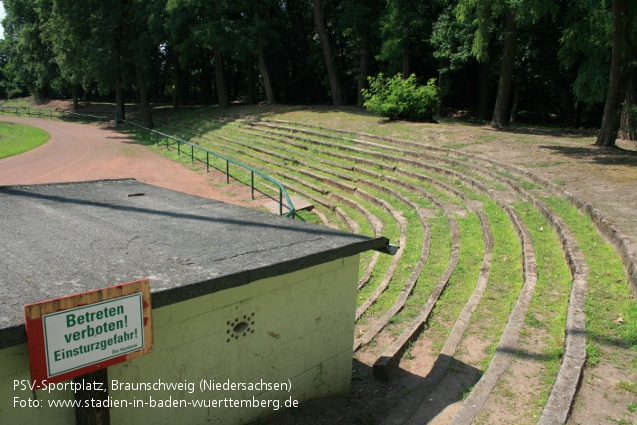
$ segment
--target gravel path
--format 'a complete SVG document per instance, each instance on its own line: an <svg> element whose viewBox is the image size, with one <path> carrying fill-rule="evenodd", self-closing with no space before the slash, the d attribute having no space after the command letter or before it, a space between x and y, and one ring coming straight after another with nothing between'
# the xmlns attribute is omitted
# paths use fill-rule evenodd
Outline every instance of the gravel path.
<svg viewBox="0 0 637 425"><path fill-rule="evenodd" d="M134 178L142 182L182 192L246 206L247 202L241 202L241 197L229 198L225 190L219 190L212 183L220 179L221 172L202 173L192 170L153 151L111 128L41 119L16 117L0 117L4 121L26 124L43 129L50 134L51 139L40 147L16 156L0 159L0 185L32 184L122 178Z"/></svg>

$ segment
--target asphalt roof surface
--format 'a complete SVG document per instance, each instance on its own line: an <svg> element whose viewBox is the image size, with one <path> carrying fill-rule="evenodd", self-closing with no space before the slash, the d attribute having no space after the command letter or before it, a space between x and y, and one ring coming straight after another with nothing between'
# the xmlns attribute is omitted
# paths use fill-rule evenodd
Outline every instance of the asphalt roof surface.
<svg viewBox="0 0 637 425"><path fill-rule="evenodd" d="M383 249L388 241L384 238L369 238L195 196L189 195L126 179L73 183L9 186L0 187L0 349L26 342L23 305L149 277L154 308L252 282L259 279L280 275L373 249Z"/></svg>

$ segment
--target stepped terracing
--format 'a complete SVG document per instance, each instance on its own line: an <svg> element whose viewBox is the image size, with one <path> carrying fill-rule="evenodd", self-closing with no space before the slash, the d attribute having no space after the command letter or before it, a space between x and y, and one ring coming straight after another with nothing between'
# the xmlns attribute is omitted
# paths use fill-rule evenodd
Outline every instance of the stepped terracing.
<svg viewBox="0 0 637 425"><path fill-rule="evenodd" d="M298 217L357 233L385 236L402 247L394 257L366 253L361 264L355 342L354 405L365 406L365 401L380 406L377 412L337 413L339 419L364 417L375 423L391 424L442 423L561 423L587 414L585 396L574 403L588 355L590 366L602 364L622 375L622 360L604 346L620 347L624 356L632 340L621 309L633 310L630 287L636 288L635 260L628 243L598 210L567 192L557 184L503 161L439 146L434 139L416 141L274 119L257 118L215 119L203 126L201 117L175 120L163 114L158 119L161 129L254 167L281 181L289 191L313 202L315 209ZM302 423L330 423L330 414ZM231 171L234 179L250 181L239 169ZM614 246L614 252L594 230L595 226ZM267 194L272 189L259 182L256 187Z"/></svg>

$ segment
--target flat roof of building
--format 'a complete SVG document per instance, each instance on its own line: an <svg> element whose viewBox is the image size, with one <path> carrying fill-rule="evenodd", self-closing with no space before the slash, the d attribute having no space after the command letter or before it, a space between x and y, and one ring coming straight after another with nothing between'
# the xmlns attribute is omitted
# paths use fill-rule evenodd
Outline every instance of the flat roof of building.
<svg viewBox="0 0 637 425"><path fill-rule="evenodd" d="M70 295L149 277L154 308L159 307L270 277L281 275L372 249L384 249L388 241L384 238L370 238L153 186L131 179L0 187L0 349L26 342L23 305Z"/></svg>

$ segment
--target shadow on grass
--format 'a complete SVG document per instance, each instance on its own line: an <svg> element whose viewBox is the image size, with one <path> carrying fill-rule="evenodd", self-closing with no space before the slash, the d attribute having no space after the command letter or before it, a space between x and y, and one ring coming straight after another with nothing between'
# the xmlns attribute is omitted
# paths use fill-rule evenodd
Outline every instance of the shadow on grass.
<svg viewBox="0 0 637 425"><path fill-rule="evenodd" d="M637 166L637 152L626 150L619 148L601 148L593 145L581 147L562 146L550 145L544 145L538 147L549 150L557 154L561 154L569 157L576 158L585 159L601 165L624 165Z"/></svg>
<svg viewBox="0 0 637 425"><path fill-rule="evenodd" d="M489 126L487 128L493 131L498 132L517 134L557 137L562 137L574 139L590 138L597 135L597 130L584 130L569 128L536 127L530 126L514 126L499 130L493 128Z"/></svg>

